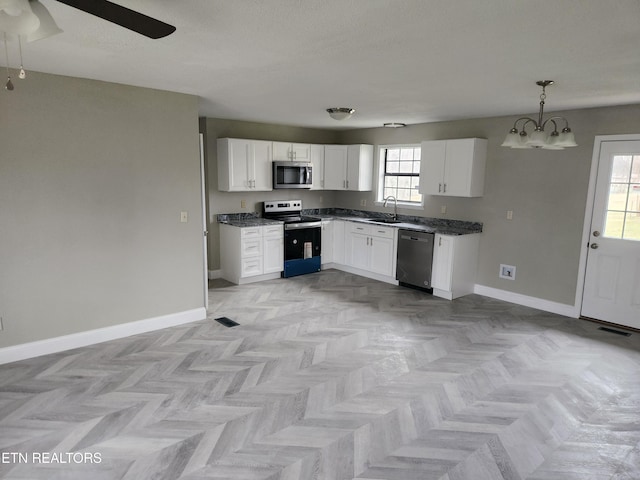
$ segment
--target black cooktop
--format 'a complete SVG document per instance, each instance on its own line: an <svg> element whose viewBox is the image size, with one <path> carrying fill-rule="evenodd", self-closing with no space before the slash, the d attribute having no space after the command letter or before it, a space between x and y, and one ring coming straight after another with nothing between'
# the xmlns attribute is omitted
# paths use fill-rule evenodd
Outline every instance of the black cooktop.
<svg viewBox="0 0 640 480"><path fill-rule="evenodd" d="M280 215L276 216L269 216L269 218L282 221L285 223L302 223L317 222L322 220L320 218L301 215Z"/></svg>

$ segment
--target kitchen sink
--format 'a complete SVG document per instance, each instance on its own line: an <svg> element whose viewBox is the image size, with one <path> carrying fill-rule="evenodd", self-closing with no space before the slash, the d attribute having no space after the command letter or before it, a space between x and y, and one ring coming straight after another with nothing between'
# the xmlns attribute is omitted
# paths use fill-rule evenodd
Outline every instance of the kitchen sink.
<svg viewBox="0 0 640 480"><path fill-rule="evenodd" d="M401 221L392 219L387 219L371 218L367 220L369 221L378 223L393 224L402 223Z"/></svg>

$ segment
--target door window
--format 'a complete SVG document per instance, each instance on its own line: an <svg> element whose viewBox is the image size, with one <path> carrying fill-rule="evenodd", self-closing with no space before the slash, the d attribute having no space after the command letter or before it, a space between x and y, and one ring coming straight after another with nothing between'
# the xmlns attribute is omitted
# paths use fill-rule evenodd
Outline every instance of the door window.
<svg viewBox="0 0 640 480"><path fill-rule="evenodd" d="M604 237L632 240L640 240L640 155L614 155L612 164L604 233Z"/></svg>

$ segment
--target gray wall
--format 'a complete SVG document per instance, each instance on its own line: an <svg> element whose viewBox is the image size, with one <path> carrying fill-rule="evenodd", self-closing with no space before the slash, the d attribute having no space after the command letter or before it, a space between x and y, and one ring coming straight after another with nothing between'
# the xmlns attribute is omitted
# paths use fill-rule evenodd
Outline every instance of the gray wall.
<svg viewBox="0 0 640 480"><path fill-rule="evenodd" d="M517 116L479 119L416 125L401 129L370 129L345 131L339 138L340 143L359 143L384 144L417 143L424 140L475 137L488 138L488 153L484 196L480 198L458 198L426 196L424 209L418 214L430 217L441 217L441 205L447 205L447 218L484 222L484 232L481 239L477 284L570 305L575 301L584 216L595 135L640 133L640 105L555 112L568 118L580 146L560 151L536 150L516 150L499 147ZM358 209L362 198L373 204L374 194L340 192L335 199L336 205ZM498 279L500 263L517 266L516 281ZM506 220L506 210L513 210L513 221ZM416 214L415 210L400 210L401 214Z"/></svg>
<svg viewBox="0 0 640 480"><path fill-rule="evenodd" d="M217 157L217 138L236 138L322 144L337 143L338 133L334 131L258 123L208 118L200 118L200 130L205 136L205 157L208 198L207 212L209 221L208 252L208 270L220 269L219 230L216 216L221 213L260 212L262 207L261 203L266 200L302 198L304 208L332 207L335 192L325 191L313 191L277 190L269 192L218 192ZM245 203L245 208L240 207L243 199Z"/></svg>
<svg viewBox="0 0 640 480"><path fill-rule="evenodd" d="M0 312L5 328L0 333L1 347L203 307L202 232L198 138L197 97L88 80L29 72L26 80L14 80L14 92L0 91ZM189 211L189 223L179 223L180 211Z"/></svg>

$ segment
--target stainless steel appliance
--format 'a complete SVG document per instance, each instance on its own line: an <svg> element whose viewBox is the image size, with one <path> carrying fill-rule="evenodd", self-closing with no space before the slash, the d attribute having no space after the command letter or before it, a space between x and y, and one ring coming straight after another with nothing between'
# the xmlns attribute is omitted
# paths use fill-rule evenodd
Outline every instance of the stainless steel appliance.
<svg viewBox="0 0 640 480"><path fill-rule="evenodd" d="M321 271L321 219L314 217L305 216L301 215L302 205L302 200L281 200L263 202L263 217L283 221L284 225L284 266L283 277L289 277Z"/></svg>
<svg viewBox="0 0 640 480"><path fill-rule="evenodd" d="M434 237L433 233L422 232L400 229L398 233L397 260L396 278L402 285L416 287L432 291L431 282L432 265L433 259Z"/></svg>
<svg viewBox="0 0 640 480"><path fill-rule="evenodd" d="M279 161L273 161L273 189L282 189L297 188L310 189L312 184L312 162Z"/></svg>

